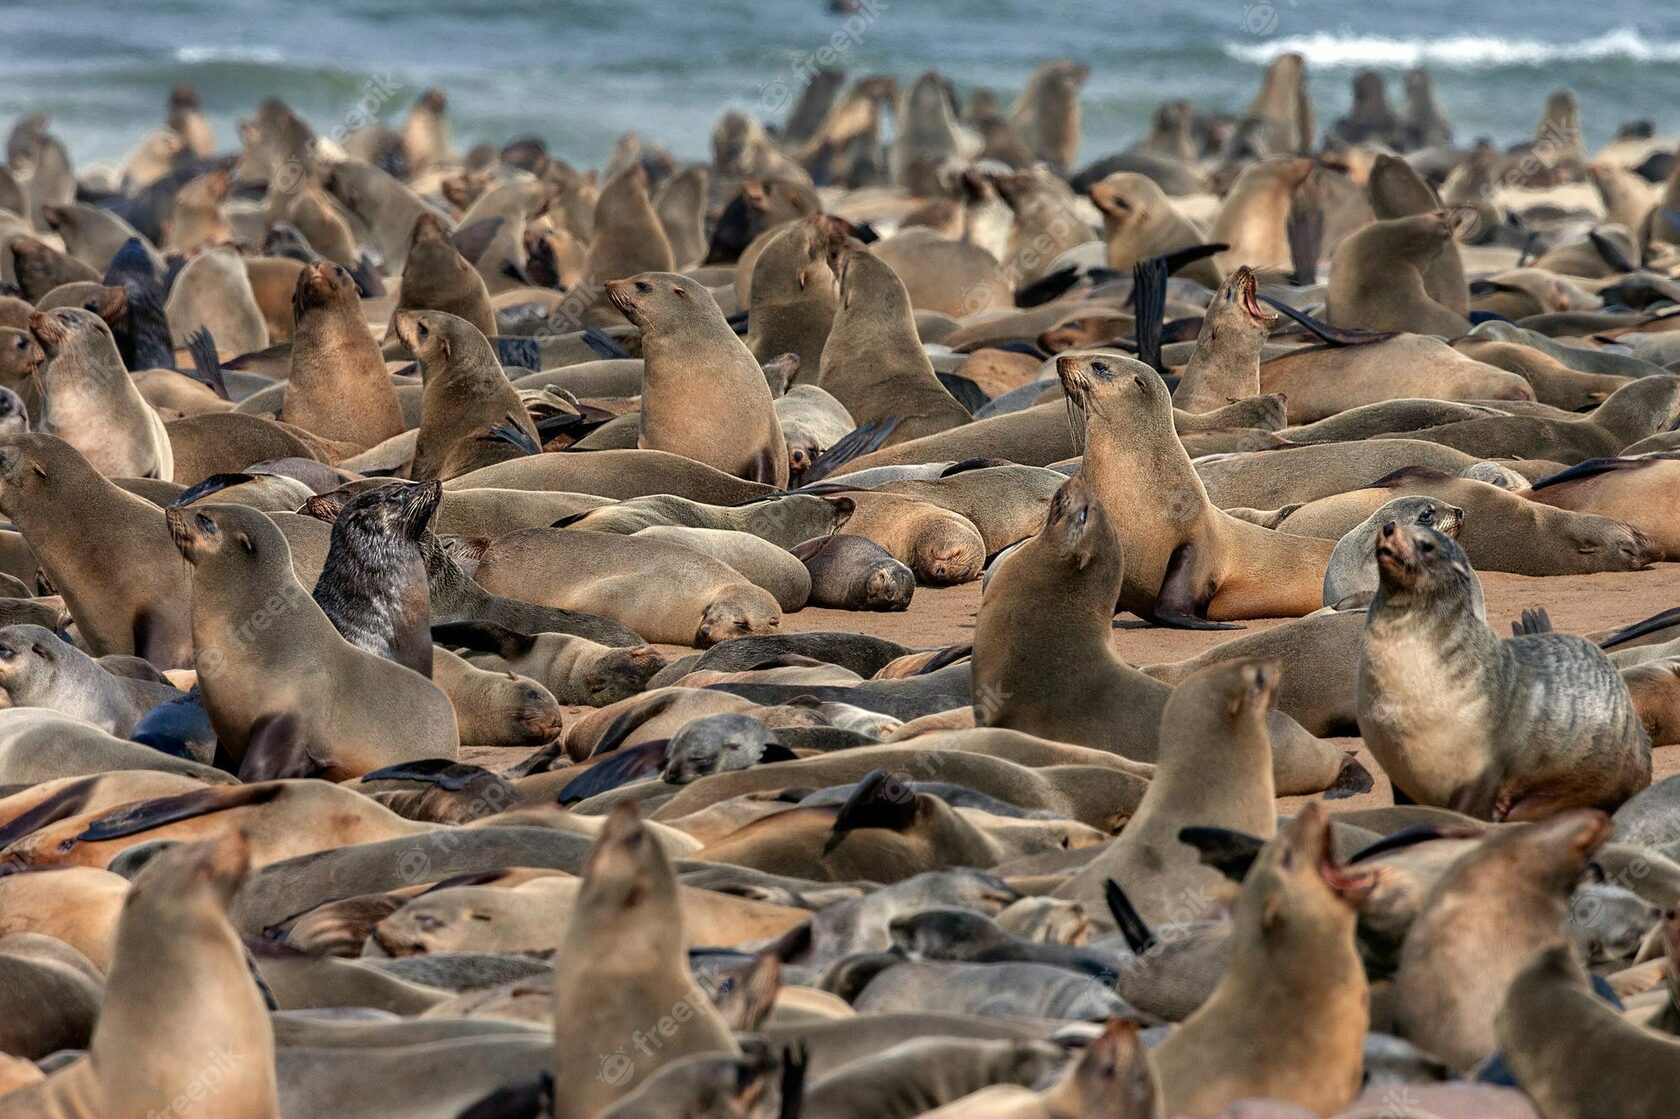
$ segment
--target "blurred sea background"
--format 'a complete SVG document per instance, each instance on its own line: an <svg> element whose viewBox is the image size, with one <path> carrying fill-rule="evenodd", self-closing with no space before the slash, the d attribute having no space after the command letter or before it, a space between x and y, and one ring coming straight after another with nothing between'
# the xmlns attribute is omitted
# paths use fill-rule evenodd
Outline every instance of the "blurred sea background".
<svg viewBox="0 0 1680 1119"><path fill-rule="evenodd" d="M1650 119L1662 136L1680 129L1680 2L1579 4L1576 0L1322 0L868 0L851 16L830 13L824 0L36 0L0 3L8 34L0 38L0 127L21 112L46 111L77 162L119 159L163 119L166 92L179 79L197 86L225 151L238 148L234 123L267 95L279 96L328 136L364 101L398 123L428 85L447 91L457 146L535 134L577 166L600 165L621 133L632 129L684 158L705 158L716 117L731 107L780 122L825 45L851 77L882 71L908 80L928 67L943 71L964 92L981 85L998 91L1006 105L1040 61L1067 56L1088 63L1081 162L1121 148L1140 137L1157 102L1181 97L1209 110L1241 110L1268 60L1290 49L1304 54L1321 128L1347 110L1350 77L1367 66L1390 75L1390 105L1403 105L1399 75L1414 64L1427 65L1460 144L1485 135L1503 145L1531 138L1546 93L1567 86L1579 95L1589 151L1628 120Z"/></svg>

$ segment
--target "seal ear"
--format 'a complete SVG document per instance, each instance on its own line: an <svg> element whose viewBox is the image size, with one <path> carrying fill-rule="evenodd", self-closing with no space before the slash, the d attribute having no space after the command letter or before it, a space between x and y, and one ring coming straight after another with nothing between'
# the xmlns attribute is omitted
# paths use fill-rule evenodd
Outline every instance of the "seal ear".
<svg viewBox="0 0 1680 1119"><path fill-rule="evenodd" d="M247 533L242 532L235 534L235 540L241 549L248 554L254 554L256 550L253 542Z"/></svg>
<svg viewBox="0 0 1680 1119"><path fill-rule="evenodd" d="M833 497L827 499L837 512L835 527L836 531L850 519L856 511L856 504L851 498L843 497Z"/></svg>
<svg viewBox="0 0 1680 1119"><path fill-rule="evenodd" d="M30 465L31 470L37 475L42 478L47 478L48 474L46 470L39 461L31 460Z"/></svg>

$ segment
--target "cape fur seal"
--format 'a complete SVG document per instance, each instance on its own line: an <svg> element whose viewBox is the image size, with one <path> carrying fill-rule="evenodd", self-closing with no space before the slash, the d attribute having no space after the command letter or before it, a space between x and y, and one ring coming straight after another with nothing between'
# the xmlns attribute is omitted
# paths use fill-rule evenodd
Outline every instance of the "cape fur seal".
<svg viewBox="0 0 1680 1119"><path fill-rule="evenodd" d="M365 450L404 431L403 416L381 353L366 325L353 279L340 265L323 261L306 265L298 277L292 300L294 326L289 372L282 403L284 421L323 438Z"/></svg>
<svg viewBox="0 0 1680 1119"><path fill-rule="evenodd" d="M1570 807L1614 808L1651 782L1651 746L1624 683L1604 653L1583 638L1552 632L1501 639L1471 609L1473 572L1457 542L1431 528L1388 522L1375 541L1381 585L1370 609L1360 663L1359 720L1362 737L1398 789L1419 803L1449 807L1484 820L1531 820Z"/></svg>
<svg viewBox="0 0 1680 1119"><path fill-rule="evenodd" d="M539 442L536 428L519 396L507 378L487 338L469 321L441 311L398 311L393 318L393 327L421 365L423 384L421 417L410 477L418 481L452 477L500 460L522 455L512 444L503 444L486 459L474 444L477 437L500 426L513 429L535 445Z"/></svg>
<svg viewBox="0 0 1680 1119"><path fill-rule="evenodd" d="M644 273L607 283L606 290L614 305L642 331L644 374L641 399L639 447L676 453L734 475L779 487L787 483L788 450L765 379L749 347L736 335L710 293L695 281L670 273Z"/></svg>
<svg viewBox="0 0 1680 1119"><path fill-rule="evenodd" d="M1194 625L1200 620L1306 615L1320 606L1323 575L1333 548L1322 542L1276 532L1233 518L1212 504L1173 427L1170 397L1160 376L1140 362L1124 357L1062 356L1056 368L1071 402L1085 417L1084 476L1105 507L1121 511L1125 568L1117 606L1147 619Z"/></svg>
<svg viewBox="0 0 1680 1119"><path fill-rule="evenodd" d="M219 740L249 779L321 774L341 780L401 761L456 757L458 742L454 712L443 692L420 674L354 646L342 636L293 575L286 539L266 515L242 506L212 505L166 511L171 538L193 569L192 628L199 685Z"/></svg>
<svg viewBox="0 0 1680 1119"><path fill-rule="evenodd" d="M65 308L30 317L31 331L47 358L45 382L46 408L41 429L64 440L78 450L90 464L106 476L172 478L174 462L172 448L162 420L141 395L125 368L109 328L94 312L76 308Z"/></svg>

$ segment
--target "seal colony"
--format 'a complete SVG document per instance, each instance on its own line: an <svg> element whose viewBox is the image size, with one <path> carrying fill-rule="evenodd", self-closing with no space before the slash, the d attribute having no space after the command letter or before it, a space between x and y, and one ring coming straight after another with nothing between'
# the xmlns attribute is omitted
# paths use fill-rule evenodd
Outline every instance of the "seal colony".
<svg viewBox="0 0 1680 1119"><path fill-rule="evenodd" d="M403 120L326 138L276 99L218 138L190 87L171 91L165 121L121 167L77 166L44 115L14 124L0 175L0 1119L563 1117L567 1119L1207 1119L1248 1115L1641 1119L1675 1114L1680 1057L1680 693L1674 482L1680 436L1680 158L1648 121L1589 157L1570 93L1548 99L1534 141L1505 152L1455 136L1421 69L1391 109L1381 74L1355 76L1351 110L1321 134L1300 57L1286 55L1245 109L1166 102L1129 150L1080 150L1081 63L1051 59L1011 99L920 77L818 71L780 122L725 113L696 165L627 134L606 167L576 168L533 136L458 147L443 91L426 90Z"/></svg>

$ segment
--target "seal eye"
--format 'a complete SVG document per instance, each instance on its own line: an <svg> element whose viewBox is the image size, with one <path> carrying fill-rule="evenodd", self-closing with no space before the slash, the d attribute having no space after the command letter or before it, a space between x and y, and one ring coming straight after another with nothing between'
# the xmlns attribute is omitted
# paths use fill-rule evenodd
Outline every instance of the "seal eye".
<svg viewBox="0 0 1680 1119"><path fill-rule="evenodd" d="M645 281L635 281L635 290L641 294L650 294L653 290L652 285Z"/></svg>
<svg viewBox="0 0 1680 1119"><path fill-rule="evenodd" d="M0 660L4 660L8 661L14 658L16 654L15 650L10 645L0 645Z"/></svg>
<svg viewBox="0 0 1680 1119"><path fill-rule="evenodd" d="M417 322L416 331L417 337L423 340L429 337L430 332L428 327L423 321Z"/></svg>
<svg viewBox="0 0 1680 1119"><path fill-rule="evenodd" d="M1424 554L1432 554L1435 550L1435 545L1430 541L1425 540L1420 543L1419 550Z"/></svg>
<svg viewBox="0 0 1680 1119"><path fill-rule="evenodd" d="M212 533L216 531L216 526L212 519L203 513L196 515L195 520L200 531L207 533Z"/></svg>

